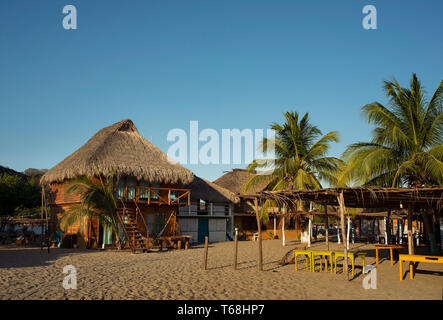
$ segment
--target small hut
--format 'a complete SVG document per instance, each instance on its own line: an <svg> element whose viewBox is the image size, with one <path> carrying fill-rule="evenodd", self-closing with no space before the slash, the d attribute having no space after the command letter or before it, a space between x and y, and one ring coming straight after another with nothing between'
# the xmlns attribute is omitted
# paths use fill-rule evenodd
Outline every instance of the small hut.
<svg viewBox="0 0 443 320"><path fill-rule="evenodd" d="M179 185L191 183L194 177L191 171L168 159L167 155L149 141L142 137L131 120L127 119L100 130L81 147L44 174L41 179L41 183L50 187L49 205L54 219L60 218L63 213L71 206L80 203L81 199L78 194L66 194L66 187L71 180L79 176L85 176L97 179L98 175L105 176L113 172L118 180L116 195L118 201L120 214L137 222L132 233L133 237L146 237L154 235L160 235L174 234L178 231L176 216L179 207L190 203L190 193L188 189L178 188ZM62 230L65 235L77 235L77 246L82 247L99 247L109 244L109 239L100 225L95 221L80 221L66 230ZM126 223L121 223L127 238L131 237L125 229ZM128 241L130 246L136 246L132 243Z"/></svg>

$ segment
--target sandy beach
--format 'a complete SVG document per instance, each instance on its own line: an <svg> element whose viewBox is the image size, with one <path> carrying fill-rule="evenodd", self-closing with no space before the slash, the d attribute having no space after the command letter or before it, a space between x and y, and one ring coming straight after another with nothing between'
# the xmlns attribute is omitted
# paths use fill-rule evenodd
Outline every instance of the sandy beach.
<svg viewBox="0 0 443 320"><path fill-rule="evenodd" d="M382 261L377 267L377 289L364 289L362 285L363 278L360 259L356 261L356 275L350 282L345 281L339 265L340 274L331 274L325 271L312 273L306 270L304 262L299 261L299 271L295 272L294 265L279 266L278 262L287 251L293 248L301 248L301 244L295 245L290 240L284 248L279 240L263 240L264 264L264 272L259 272L257 266L257 242L249 241L239 242L238 271L233 270L233 242L212 243L209 248L208 271L202 270L203 247L197 244L188 250L173 250L143 254L133 254L126 252L87 250L52 249L49 254L39 248L0 247L0 299L183 299L187 300L198 299L361 299L442 299L443 287L443 265L424 263L419 265L414 280L410 280L407 272L404 282L399 280L399 267L397 262L393 267L386 258L386 252L381 253ZM72 265L76 267L78 277L77 290L65 290L62 285L63 278L67 275L62 273L64 265ZM353 244L351 250L368 251L367 264L375 264L375 251L373 245ZM316 243L312 248L325 249L324 243ZM341 249L338 244L332 243L331 249ZM408 270L405 262L404 271Z"/></svg>

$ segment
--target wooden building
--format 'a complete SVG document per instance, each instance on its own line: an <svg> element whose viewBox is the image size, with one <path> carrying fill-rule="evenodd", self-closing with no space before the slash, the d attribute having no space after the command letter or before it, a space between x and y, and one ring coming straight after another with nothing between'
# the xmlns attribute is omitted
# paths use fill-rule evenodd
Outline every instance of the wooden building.
<svg viewBox="0 0 443 320"><path fill-rule="evenodd" d="M67 186L72 179L79 176L95 177L99 174L105 176L114 172L118 180L117 189L115 195L119 206L118 211L124 235L127 240L126 246L136 249L145 249L148 244L148 237L163 235L176 235L179 231L176 217L180 206L190 205L190 190L178 186L191 183L195 177L191 171L168 159L167 155L139 134L137 129L131 120L127 119L114 124L99 131L81 147L51 169L43 175L40 182L50 188L49 204L55 224L61 216L69 207L80 203L79 194L66 194ZM62 232L66 235L76 235L76 245L80 247L99 247L110 242L105 230L95 221L79 221Z"/></svg>
<svg viewBox="0 0 443 320"><path fill-rule="evenodd" d="M189 206L180 207L178 216L177 216L181 232L192 236L193 241L204 242L205 236L208 236L210 242L226 241L234 238L233 227L234 229L233 214L234 205L239 202L239 198L232 192L220 186L199 177L195 176L193 182L182 187L191 190L191 198Z"/></svg>

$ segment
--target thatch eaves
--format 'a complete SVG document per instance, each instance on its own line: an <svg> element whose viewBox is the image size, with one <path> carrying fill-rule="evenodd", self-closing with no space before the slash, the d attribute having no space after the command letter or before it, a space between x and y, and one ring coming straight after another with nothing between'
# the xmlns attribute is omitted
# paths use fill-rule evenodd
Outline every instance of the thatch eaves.
<svg viewBox="0 0 443 320"><path fill-rule="evenodd" d="M256 175L251 173L244 169L233 169L232 171L228 172L214 181L212 182L214 183L226 189L227 189L236 194L252 194L260 192L264 190L268 183L261 183L257 185L251 187L251 189L246 192L244 190L244 186L249 179Z"/></svg>
<svg viewBox="0 0 443 320"><path fill-rule="evenodd" d="M194 176L194 179L192 183L183 186L183 188L191 190L191 201L198 201L203 200L207 202L218 203L237 203L241 200L234 193L218 185L200 177Z"/></svg>

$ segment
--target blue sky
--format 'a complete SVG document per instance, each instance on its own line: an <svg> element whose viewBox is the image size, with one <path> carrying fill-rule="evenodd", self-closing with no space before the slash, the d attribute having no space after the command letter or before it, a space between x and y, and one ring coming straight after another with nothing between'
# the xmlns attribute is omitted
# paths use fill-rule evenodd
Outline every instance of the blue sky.
<svg viewBox="0 0 443 320"><path fill-rule="evenodd" d="M361 116L360 106L373 101L386 102L381 87L383 81L396 77L405 87L414 71L432 94L443 76L443 2L438 0L412 1L389 0L379 1L340 0L334 1L265 1L253 0L157 1L69 0L45 1L1 0L0 5L0 164L21 171L27 168L50 168L83 144L99 129L126 118L132 119L142 135L166 152L171 144L166 139L169 130L175 128L188 129L190 120L198 120L200 128L227 129L238 128L267 129L272 121L281 122L283 111L295 110L301 113L310 112L311 120L325 133L337 129L342 141L332 147L331 155L339 156L348 144L369 138L371 128ZM245 165L187 165L198 175L213 181L226 170ZM78 30L65 30L62 26L62 7L71 3L77 7ZM368 4L377 6L378 30L362 29L362 8Z"/></svg>

